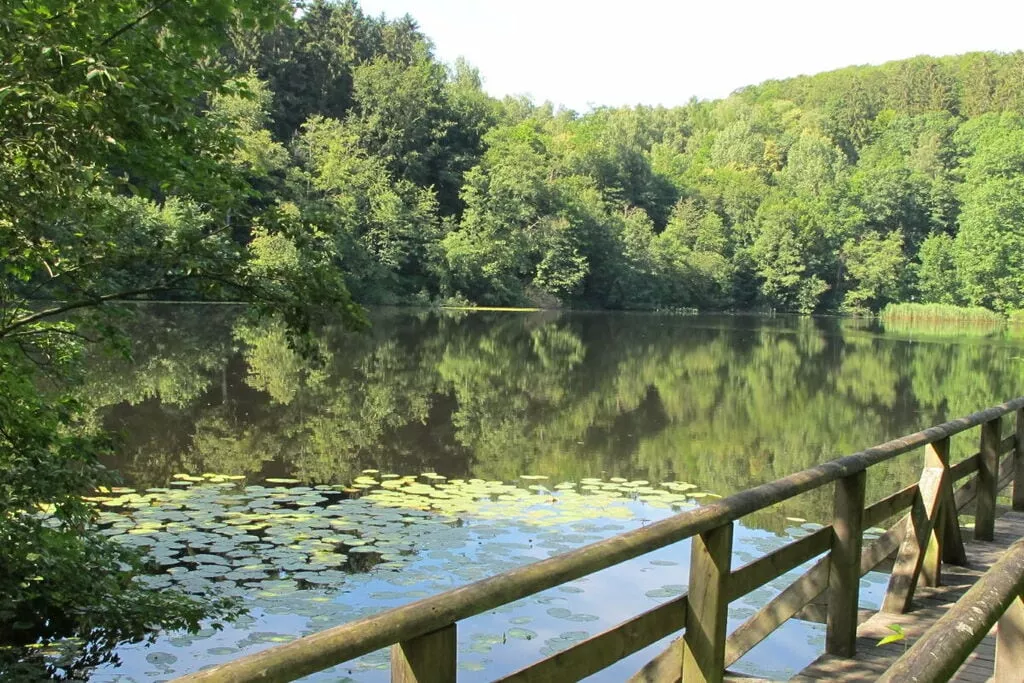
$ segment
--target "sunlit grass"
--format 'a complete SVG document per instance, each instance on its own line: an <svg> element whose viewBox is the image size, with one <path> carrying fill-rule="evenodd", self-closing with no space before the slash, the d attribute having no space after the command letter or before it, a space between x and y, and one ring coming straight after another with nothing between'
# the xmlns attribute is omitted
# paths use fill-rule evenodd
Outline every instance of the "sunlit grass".
<svg viewBox="0 0 1024 683"><path fill-rule="evenodd" d="M897 321L912 322L943 322L963 324L976 324L1001 325L1006 321L1002 315L982 307L966 307L944 304L897 303L887 305L880 315L883 322Z"/></svg>
<svg viewBox="0 0 1024 683"><path fill-rule="evenodd" d="M944 304L926 304L905 303L888 305L881 313L880 317L887 333L901 334L919 337L925 336L936 337L987 337L1003 331L1006 321L1002 315L981 307L963 307Z"/></svg>
<svg viewBox="0 0 1024 683"><path fill-rule="evenodd" d="M442 306L441 308L445 310L487 311L522 312L535 312L543 310L535 307L504 307L482 306Z"/></svg>

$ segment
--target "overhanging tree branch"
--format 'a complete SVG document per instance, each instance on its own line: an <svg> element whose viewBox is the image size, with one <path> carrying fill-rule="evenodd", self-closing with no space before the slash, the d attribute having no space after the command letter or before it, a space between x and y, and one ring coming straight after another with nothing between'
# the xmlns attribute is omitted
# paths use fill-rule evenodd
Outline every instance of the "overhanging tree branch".
<svg viewBox="0 0 1024 683"><path fill-rule="evenodd" d="M74 310L93 306L97 306L109 301L130 298L142 295L172 290L180 280L163 285L116 292L109 294L66 303L25 316L14 321L5 327L0 329L0 340L15 330L47 318Z"/></svg>
<svg viewBox="0 0 1024 683"><path fill-rule="evenodd" d="M174 0L164 0L158 3L132 21L124 25L116 30L101 42L99 43L98 47L104 47L125 33L133 29L155 13L161 9L171 4Z"/></svg>

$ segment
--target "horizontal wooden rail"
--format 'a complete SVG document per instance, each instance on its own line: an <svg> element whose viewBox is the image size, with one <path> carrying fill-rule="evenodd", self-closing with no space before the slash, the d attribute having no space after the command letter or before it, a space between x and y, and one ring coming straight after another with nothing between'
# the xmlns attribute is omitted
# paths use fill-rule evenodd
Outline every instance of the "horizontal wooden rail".
<svg viewBox="0 0 1024 683"><path fill-rule="evenodd" d="M889 519L912 505L915 497L918 493L918 484L915 483L880 500L864 509L863 520L864 527L869 528Z"/></svg>
<svg viewBox="0 0 1024 683"><path fill-rule="evenodd" d="M832 526L827 526L755 560L732 572L728 586L729 602L747 594L797 567L811 559L829 550L832 534Z"/></svg>
<svg viewBox="0 0 1024 683"><path fill-rule="evenodd" d="M822 486L842 480L849 482L872 466L981 425L990 426L1005 414L1024 410L1024 396L1008 402L784 477L634 530L407 605L320 632L183 677L178 681L208 681L238 683L253 681L288 682L397 643L430 642L447 645L451 626L459 621L621 563L688 538L711 536L740 518ZM690 618L707 619L719 629L718 604L734 591L755 585L755 573L772 578L829 549L822 540L831 539L833 554L837 551L835 530L830 533L817 532L730 574L721 574L722 591L711 610L694 617L694 597L690 597ZM917 495L911 486L867 508L867 519L884 519L907 506ZM859 532L851 534L846 530L847 523L855 523L854 532L866 521L850 516L852 508L842 515L845 553L859 552ZM989 442L988 453L1017 443L1013 436L993 448ZM826 557L824 575L830 575Z"/></svg>
<svg viewBox="0 0 1024 683"><path fill-rule="evenodd" d="M927 631L914 644L879 680L885 683L948 681L991 628L1024 592L1024 538L1013 544L962 598ZM1004 655L1007 661L1015 664L1011 680L1020 680L1021 667L1024 662L1024 647L1019 639L1024 632L1016 634L1017 652L1000 652L997 641L997 681L1000 676L999 666L1000 654ZM1014 630L1014 622L1007 625L1008 630ZM1001 621L1000 632L1004 629Z"/></svg>
<svg viewBox="0 0 1024 683"><path fill-rule="evenodd" d="M980 453L976 453L971 456L959 462L954 465L950 466L950 476L953 481L957 481L966 477L978 471L980 467Z"/></svg>
<svg viewBox="0 0 1024 683"><path fill-rule="evenodd" d="M977 478L973 478L957 489L955 498L958 511L963 512L974 502L977 496L979 486ZM1004 489L1013 482L1014 472L1014 467L1013 456L1009 456L1001 460L997 487L1000 492Z"/></svg>
<svg viewBox="0 0 1024 683"><path fill-rule="evenodd" d="M978 471L980 467L981 452L977 452L949 467L950 473L953 482L962 479ZM1016 435L1009 435L1000 444L998 450L999 455L1005 454L1013 450L1016 444Z"/></svg>
<svg viewBox="0 0 1024 683"><path fill-rule="evenodd" d="M790 618L799 618L800 613L813 601L828 591L829 557L825 556L816 562L810 569L732 633L727 640L725 666L730 666L767 637ZM897 550L905 533L905 518L862 550L859 575L863 576L883 562Z"/></svg>
<svg viewBox="0 0 1024 683"><path fill-rule="evenodd" d="M575 681L591 675L683 628L687 614L687 599L685 595L667 602L621 624L501 679L496 679L500 683L533 683Z"/></svg>

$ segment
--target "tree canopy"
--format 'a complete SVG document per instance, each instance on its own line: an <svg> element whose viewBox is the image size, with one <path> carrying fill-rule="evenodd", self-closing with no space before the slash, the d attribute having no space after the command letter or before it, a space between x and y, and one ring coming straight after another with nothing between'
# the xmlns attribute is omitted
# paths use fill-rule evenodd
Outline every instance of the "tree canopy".
<svg viewBox="0 0 1024 683"><path fill-rule="evenodd" d="M977 305L1003 311L1024 307L1024 53L926 57L755 85L716 101L694 101L683 107L598 108L583 114L521 98L492 99L483 91L481 75L468 63L442 64L412 17L368 17L353 0L25 0L0 6L0 496L0 641L14 644L79 636L91 643L62 672L103 660L118 642L141 638L155 626L194 627L204 615L231 616L233 605L146 592L131 578L137 561L96 534L81 496L110 479L94 457L117 446L87 429L73 384L81 377L83 344L101 343L124 350L124 301L162 299L247 302L252 313L275 313L278 327L248 327L254 353L282 353L255 336L272 334L292 352L314 356L324 350L308 332L317 320L333 317L352 329L365 325L361 304L460 302L578 307L743 309L866 312L898 300ZM41 662L2 651L0 676ZM557 335L534 340L572 357L572 340ZM425 408L414 400L402 410L419 416Z"/></svg>
<svg viewBox="0 0 1024 683"><path fill-rule="evenodd" d="M1013 278L1020 221L1014 202L1021 132L1019 75L1024 53L927 57L764 83L715 101L694 101L683 107L598 108L583 114L519 98L496 100L483 93L480 75L464 61L442 66L412 18L367 17L356 4L315 1L293 22L269 32L236 32L228 57L234 69L270 94L268 133L288 151L289 161L275 170L271 193L329 236L355 298L366 303L418 303L449 300L482 304L622 308L679 308L873 312L895 301L945 301L1008 310L1024 305ZM935 260L940 253L952 270L936 283ZM998 244L981 256L976 245Z"/></svg>

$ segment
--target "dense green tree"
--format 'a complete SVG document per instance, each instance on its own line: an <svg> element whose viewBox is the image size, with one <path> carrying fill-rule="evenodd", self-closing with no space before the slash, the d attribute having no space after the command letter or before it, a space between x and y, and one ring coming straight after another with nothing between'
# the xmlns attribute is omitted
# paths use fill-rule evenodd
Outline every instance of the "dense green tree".
<svg viewBox="0 0 1024 683"><path fill-rule="evenodd" d="M868 312L880 309L884 304L897 299L900 293L906 261L903 251L903 235L897 230L884 237L873 231L863 234L856 240L848 240L844 245L842 251L843 264L853 284L846 293L843 303L844 310L852 312Z"/></svg>
<svg viewBox="0 0 1024 683"><path fill-rule="evenodd" d="M953 238L944 233L938 233L928 237L922 244L919 255L920 262L917 272L918 288L922 301L932 303L955 304L963 303L960 296L961 286L958 279L957 262Z"/></svg>
<svg viewBox="0 0 1024 683"><path fill-rule="evenodd" d="M1024 119L1019 114L1005 113L1000 115L988 114L963 125L956 136L964 155L960 166L965 181L960 189L962 205L956 241L957 270L962 289L960 294L967 303L1002 310L1024 307L1024 285L1020 279L1021 267L1024 262L1024 154Z"/></svg>
<svg viewBox="0 0 1024 683"><path fill-rule="evenodd" d="M439 229L436 195L408 180L393 178L385 158L367 152L361 144L357 124L315 117L307 121L297 142L298 155L304 162L302 175L293 177L293 182L298 181L299 209L322 232L330 237L335 245L336 265L346 270L355 292L363 300L370 301L388 294L409 297L428 286Z"/></svg>
<svg viewBox="0 0 1024 683"><path fill-rule="evenodd" d="M171 592L150 592L133 580L138 558L95 532L92 509L80 499L110 476L95 459L112 448L109 438L88 434L69 384L79 376L81 342L94 339L118 342L121 318L104 312L106 302L150 296L237 298L280 311L296 331L308 318L308 301L334 304L351 323L360 320L338 272L323 260L323 243L272 218L236 229L231 219L250 194L245 175L259 171L243 138L258 134L256 122L229 100L242 89L218 60L218 46L229 28L266 29L287 18L287 5L277 0L152 5L134 0L95 0L57 3L33 0L0 8L0 138L0 261L0 480L0 641L9 646L80 639L59 670L37 650L0 649L0 678L40 678L42 671L69 676L108 658L117 643L142 639L156 627L196 629L203 616L231 616L237 608L216 599L205 602ZM209 102L219 113L203 114Z"/></svg>

